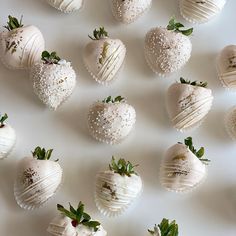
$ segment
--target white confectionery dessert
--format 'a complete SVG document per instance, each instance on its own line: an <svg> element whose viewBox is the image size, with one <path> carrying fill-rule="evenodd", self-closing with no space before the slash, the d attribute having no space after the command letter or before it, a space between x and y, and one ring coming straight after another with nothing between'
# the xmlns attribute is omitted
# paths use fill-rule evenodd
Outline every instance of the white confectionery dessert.
<svg viewBox="0 0 236 236"><path fill-rule="evenodd" d="M69 13L79 10L83 7L84 0L46 0L51 6L65 13Z"/></svg>

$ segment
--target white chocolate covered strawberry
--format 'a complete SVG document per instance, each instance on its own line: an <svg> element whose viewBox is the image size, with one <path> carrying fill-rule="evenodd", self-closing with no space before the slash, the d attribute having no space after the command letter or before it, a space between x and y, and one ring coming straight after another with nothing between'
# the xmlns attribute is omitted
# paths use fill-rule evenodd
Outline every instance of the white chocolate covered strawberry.
<svg viewBox="0 0 236 236"><path fill-rule="evenodd" d="M212 105L213 101L212 91L207 87L207 83L199 82L193 81L195 82L188 81L180 77L180 83L176 82L170 86L167 92L167 110L169 114L170 119L173 125L176 129L181 131L185 131L189 129L198 127L202 122L210 110Z"/></svg>
<svg viewBox="0 0 236 236"><path fill-rule="evenodd" d="M226 0L179 0L180 13L186 20L192 23L203 23L207 22L213 18L221 12L226 2Z"/></svg>
<svg viewBox="0 0 236 236"><path fill-rule="evenodd" d="M83 5L84 1L85 0L46 0L50 5L58 10L59 10L65 13L70 13L81 9Z"/></svg>
<svg viewBox="0 0 236 236"><path fill-rule="evenodd" d="M10 125L5 123L5 122L8 118L8 115L6 114L2 115L0 115L0 159L3 159L7 157L12 150L15 144L16 140L16 135L15 131Z"/></svg>
<svg viewBox="0 0 236 236"><path fill-rule="evenodd" d="M210 160L203 158L204 154L204 148L202 147L197 151L193 145L192 139L193 138L189 137L185 139L185 144L179 143L173 146L168 149L164 158L161 165L160 174L160 181L163 187L170 191L179 192L188 192L197 187L201 183L202 183L205 178L207 170L206 169L206 165Z"/></svg>
<svg viewBox="0 0 236 236"><path fill-rule="evenodd" d="M53 161L49 160L51 156L53 150L51 149L47 151L43 148L37 147L32 153L32 157L26 157L19 162L17 169L17 173L15 182L14 187L14 193L16 201L20 207L28 210L32 210L40 207L48 201L55 194L59 187L61 183L62 179L62 170L60 166L57 161Z"/></svg>
<svg viewBox="0 0 236 236"><path fill-rule="evenodd" d="M136 120L136 113L134 108L125 101L125 99L119 96L114 99L112 99L110 95L108 98L101 101L96 102L91 106L88 117L88 127L91 134L94 138L102 142L110 144L115 144L119 143L127 137L133 128L135 124Z"/></svg>
<svg viewBox="0 0 236 236"><path fill-rule="evenodd" d="M95 29L93 33L93 37L89 36L92 41L86 45L83 55L83 59L85 66L91 75L98 83L107 85L113 81L117 77L118 73L123 65L126 54L126 48L122 41L118 39L112 39L108 37L108 33L105 31L104 27L100 27L99 30Z"/></svg>
<svg viewBox="0 0 236 236"><path fill-rule="evenodd" d="M154 229L152 230L149 229L148 231L150 236L150 234L154 236L178 236L179 234L178 224L177 224L175 220L171 221L167 220L169 219L164 218L160 224L154 226Z"/></svg>
<svg viewBox="0 0 236 236"><path fill-rule="evenodd" d="M9 31L5 31L0 33L0 56L1 60L5 66L11 69L27 69L31 67L36 62L40 60L41 53L44 49L45 45L44 39L42 34L38 28L32 25L24 26L22 23L22 18L19 22L15 17L9 16L9 20L5 28Z"/></svg>
<svg viewBox="0 0 236 236"><path fill-rule="evenodd" d="M42 52L42 58L40 62L36 63L32 68L30 74L31 79L33 86L34 92L45 105L54 110L55 110L64 102L69 98L75 88L76 84L76 74L70 63L63 59L62 59L56 55L56 52L52 52L51 54L46 51Z"/></svg>
<svg viewBox="0 0 236 236"><path fill-rule="evenodd" d="M60 213L60 215L59 215L53 219L53 220L49 225L48 229L46 230L51 234L49 235L60 236L106 236L108 232L106 232L98 221L95 221L91 219L90 215L84 212L84 205L81 201L76 209L72 206L70 204L70 208L69 210L65 209L62 205L57 204L57 208Z"/></svg>
<svg viewBox="0 0 236 236"><path fill-rule="evenodd" d="M236 108L234 105L233 107L229 109L230 110L226 112L225 119L225 127L228 134L232 139L233 140L235 141L236 139Z"/></svg>
<svg viewBox="0 0 236 236"><path fill-rule="evenodd" d="M97 174L96 180L95 199L96 204L98 208L101 213L107 216L116 216L122 214L130 205L140 194L142 189L142 181L139 175L135 172L134 167L130 162L123 159L116 161L114 157L112 157L112 161L109 166L109 170L103 171Z"/></svg>
<svg viewBox="0 0 236 236"><path fill-rule="evenodd" d="M179 70L187 63L190 58L192 49L192 45L190 40L188 36L192 34L193 28L185 30L181 29L185 26L180 23L176 22L177 21L173 18L169 21L169 25L165 28L161 27L154 28L149 31L146 35L145 42L145 47L144 51L146 60L149 66L152 70L154 72L160 76L164 76Z"/></svg>
<svg viewBox="0 0 236 236"><path fill-rule="evenodd" d="M146 12L150 9L152 2L152 0L110 0L112 12L117 21L127 24L131 23L135 21L139 18Z"/></svg>

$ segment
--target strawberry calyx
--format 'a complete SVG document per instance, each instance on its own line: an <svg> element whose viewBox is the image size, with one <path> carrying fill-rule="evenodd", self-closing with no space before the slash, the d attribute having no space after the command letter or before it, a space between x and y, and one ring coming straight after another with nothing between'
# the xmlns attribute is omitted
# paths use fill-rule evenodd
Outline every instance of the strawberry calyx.
<svg viewBox="0 0 236 236"><path fill-rule="evenodd" d="M45 63L43 64L58 64L58 63L61 59L57 54L56 52L52 52L50 53L47 51L43 51L41 56L41 60Z"/></svg>
<svg viewBox="0 0 236 236"><path fill-rule="evenodd" d="M192 82L189 80L187 80L182 77L180 79L180 83L183 84L189 84L189 85L201 87L206 88L208 85L208 83L206 82L199 81L201 82L194 81Z"/></svg>
<svg viewBox="0 0 236 236"><path fill-rule="evenodd" d="M125 101L125 98L120 96L115 97L114 99L110 96L109 96L102 101L104 103L120 103Z"/></svg>
<svg viewBox="0 0 236 236"><path fill-rule="evenodd" d="M169 30L177 33L181 33L186 36L190 36L193 32L193 28L191 28L184 30L180 28L183 28L184 26L183 24L176 21L175 17L172 17L169 22L168 27L167 25L167 30Z"/></svg>
<svg viewBox="0 0 236 236"><path fill-rule="evenodd" d="M108 37L108 33L105 29L104 27L99 27L99 29L95 29L93 32L93 36L88 35L89 38L93 40L99 40L103 38L107 38Z"/></svg>
<svg viewBox="0 0 236 236"><path fill-rule="evenodd" d="M71 222L72 226L76 228L79 225L83 225L93 229L95 232L99 229L100 223L97 221L92 221L90 215L84 212L84 204L81 202L80 201L76 210L69 202L70 207L69 210L65 209L62 205L58 204L57 205L57 209L63 214L68 217L72 220Z"/></svg>
<svg viewBox="0 0 236 236"><path fill-rule="evenodd" d="M6 26L2 26L5 28L9 31L19 28L23 27L22 21L23 17L23 15L21 16L20 21L16 18L11 16L10 14L8 17L8 21Z"/></svg>
<svg viewBox="0 0 236 236"><path fill-rule="evenodd" d="M53 151L53 149L50 149L46 151L45 148L42 148L38 146L38 148L37 146L33 152L32 150L32 153L33 157L37 159L38 160L49 160ZM56 161L58 161L57 159Z"/></svg>
<svg viewBox="0 0 236 236"><path fill-rule="evenodd" d="M0 115L0 128L4 127L5 123L5 122L8 118L8 115L5 113L4 115Z"/></svg>

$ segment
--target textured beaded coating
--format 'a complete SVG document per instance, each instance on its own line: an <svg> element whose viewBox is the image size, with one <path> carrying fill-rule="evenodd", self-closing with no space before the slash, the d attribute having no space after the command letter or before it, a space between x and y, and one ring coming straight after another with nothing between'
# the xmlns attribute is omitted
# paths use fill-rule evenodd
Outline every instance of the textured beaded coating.
<svg viewBox="0 0 236 236"><path fill-rule="evenodd" d="M210 110L212 105L213 99L212 93L210 89L205 88L191 85L178 83L173 83L169 88L167 92L167 109L170 118L173 125L177 130L184 131L199 126L202 122Z"/></svg>
<svg viewBox="0 0 236 236"><path fill-rule="evenodd" d="M150 9L152 2L152 0L110 0L111 2L111 6L112 12L117 21L119 21L123 23L128 24L133 22L143 15L146 12Z"/></svg>
<svg viewBox="0 0 236 236"><path fill-rule="evenodd" d="M159 28L154 28L149 31L146 36L145 43L145 57L148 64L152 70L160 76L164 76L167 74L175 72L182 68L187 62L191 56L192 46L190 39L186 36L181 33L171 32L165 28L157 27Z"/></svg>
<svg viewBox="0 0 236 236"><path fill-rule="evenodd" d="M232 140L236 140L236 108L235 106L233 107L226 113L225 118L225 127L227 132L232 139Z"/></svg>
<svg viewBox="0 0 236 236"><path fill-rule="evenodd" d="M220 13L224 6L226 2L226 0L200 0L202 1L196 0L179 0L180 11L182 16L187 20L192 23L204 23L210 20L215 16Z"/></svg>
<svg viewBox="0 0 236 236"><path fill-rule="evenodd" d="M85 0L46 0L51 6L65 13L68 13L76 11L81 9L83 5L84 1Z"/></svg>
<svg viewBox="0 0 236 236"><path fill-rule="evenodd" d="M43 36L39 29L31 25L32 26L27 26L19 28L9 31L0 33L0 54L1 60L5 66L11 69L28 69L38 61L40 60L42 51L44 50L45 44Z"/></svg>

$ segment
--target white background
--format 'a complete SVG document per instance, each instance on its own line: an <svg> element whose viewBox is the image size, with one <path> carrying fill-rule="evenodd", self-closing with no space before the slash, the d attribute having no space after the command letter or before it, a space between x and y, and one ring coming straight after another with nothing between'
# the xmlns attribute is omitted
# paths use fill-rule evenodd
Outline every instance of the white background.
<svg viewBox="0 0 236 236"><path fill-rule="evenodd" d="M236 42L235 20L236 1L228 1L221 15L207 24L196 26L192 37L193 49L192 58L183 70L167 78L157 78L146 65L143 54L144 38L146 31L155 26L165 26L173 14L187 26L191 26L180 17L176 0L154 0L152 9L136 23L126 26L116 22L111 15L108 0L86 0L83 11L66 15L52 8L42 0L1 0L0 13L0 24L5 25L8 14L17 16L24 15L24 23L37 25L44 35L48 51L56 50L60 56L72 61L74 67L78 73L78 84L71 99L55 112L49 110L43 106L34 94L27 73L23 71L11 71L0 65L0 111L8 113L11 125L16 129L18 137L17 145L9 158L0 162L0 236L44 236L49 222L56 214L56 202L66 205L69 201L75 205L81 200L86 204L87 210L96 219L100 220L110 236L137 236L146 235L146 230L165 217L178 220L181 236L236 236L236 148L225 132L223 120L225 111L236 103L236 95L223 89L216 76L215 65L215 57L223 47ZM31 212L24 211L16 205L13 195L13 182L17 160L27 156L37 145L54 149L54 159L59 158L64 171L64 184L54 199L49 202L44 208ZM123 216L113 219L105 218L97 211L93 199L94 178L97 172L106 168L113 154L139 164L138 170L144 181L144 191L140 199ZM161 159L167 148L191 134L196 147L205 146L207 158L212 160L206 182L191 194L179 195L165 191L160 185L158 176ZM182 134L172 129L167 116L165 106L165 93L169 85L181 76L194 80L207 81L215 97L214 106L203 125L197 130ZM124 95L137 110L137 122L135 131L121 145L110 146L96 142L88 134L86 118L90 103L110 95ZM126 45L128 50L126 63L119 80L109 87L99 86L85 71L81 57L83 48L89 40L87 36L97 26L105 26L111 37L120 38Z"/></svg>

